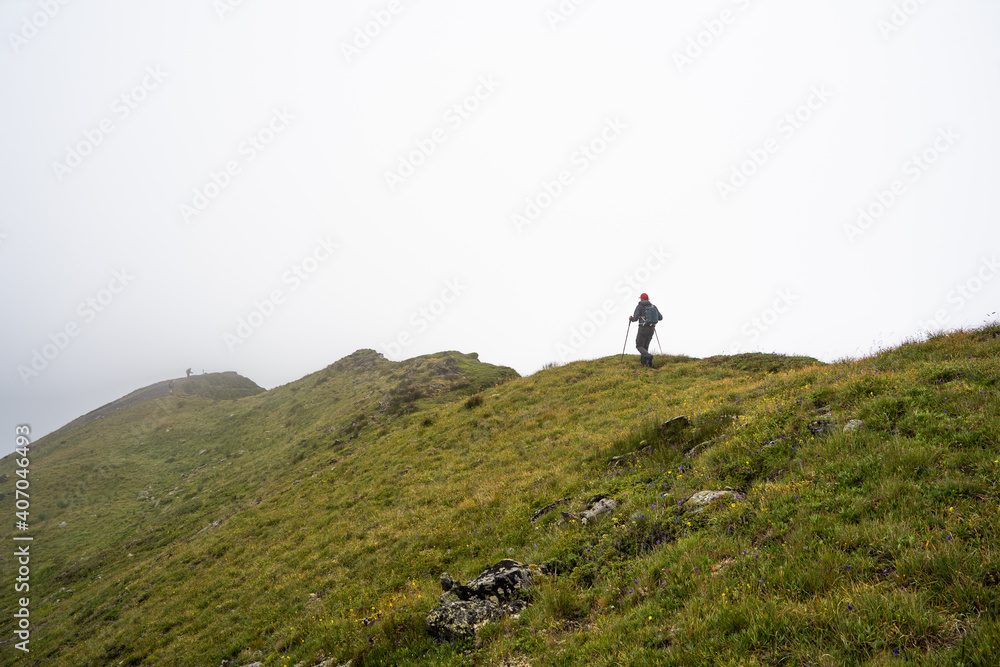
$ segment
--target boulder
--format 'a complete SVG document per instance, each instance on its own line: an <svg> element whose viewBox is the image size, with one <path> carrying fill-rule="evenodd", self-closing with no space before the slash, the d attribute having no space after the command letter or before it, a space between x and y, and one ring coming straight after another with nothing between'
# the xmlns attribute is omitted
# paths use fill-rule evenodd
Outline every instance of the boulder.
<svg viewBox="0 0 1000 667"><path fill-rule="evenodd" d="M478 577L468 583L467 587L475 598L486 599L496 602L502 602L511 600L519 596L522 591L530 587L532 583L533 575L529 567L511 559L505 559L483 571Z"/></svg>
<svg viewBox="0 0 1000 667"><path fill-rule="evenodd" d="M505 615L519 613L527 608L527 603L518 600L500 605L490 601L478 600L458 601L437 607L428 614L426 621L428 632L433 636L446 641L465 638L473 638L477 630L489 621L497 619Z"/></svg>
<svg viewBox="0 0 1000 667"><path fill-rule="evenodd" d="M864 424L862 420L853 419L848 422L843 428L844 432L848 432L856 430L862 428Z"/></svg>
<svg viewBox="0 0 1000 667"><path fill-rule="evenodd" d="M516 614L527 608L527 604L518 598L532 583L534 574L528 566L509 559L505 559L485 569L479 576L463 585L446 573L441 575L443 593L439 605L428 614L426 621L428 631L432 636L449 641L457 638L474 637L477 628L487 622L508 614Z"/></svg>

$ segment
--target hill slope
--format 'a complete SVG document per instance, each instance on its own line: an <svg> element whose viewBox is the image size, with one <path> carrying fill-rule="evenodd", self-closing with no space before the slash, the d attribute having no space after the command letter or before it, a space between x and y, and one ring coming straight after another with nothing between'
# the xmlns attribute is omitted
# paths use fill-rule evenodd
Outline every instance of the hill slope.
<svg viewBox="0 0 1000 667"><path fill-rule="evenodd" d="M96 419L102 419L119 409L173 395L191 395L219 399L231 399L254 395L266 391L254 382L233 372L198 375L159 382L135 391L119 399L94 410L67 424L63 429L72 429L86 424Z"/></svg>
<svg viewBox="0 0 1000 667"><path fill-rule="evenodd" d="M32 653L23 657L8 643L0 649L3 664L124 665L316 664L326 657L355 664L774 664L889 664L900 654L916 664L991 664L1000 649L1000 555L995 514L1000 498L999 332L994 328L943 336L840 365L769 355L709 358L659 357L656 370L640 370L613 357L546 370L526 378L454 352L395 363L363 350L291 385L232 401L180 396L127 406L93 422L58 431L31 448ZM537 580L526 612L482 628L475 642L442 643L428 636L423 620L441 593L438 578L444 569L464 581L502 558L558 563L560 574ZM574 514L598 493L618 501L615 513L584 525L551 512L530 522L533 512L563 498ZM728 489L730 493L696 512L696 491ZM9 480L0 508L14 515L14 499ZM679 415L690 420L667 431L659 425ZM15 461L6 457L0 472L14 478ZM3 570L12 580L13 560L5 553ZM864 426L844 431L853 418Z"/></svg>

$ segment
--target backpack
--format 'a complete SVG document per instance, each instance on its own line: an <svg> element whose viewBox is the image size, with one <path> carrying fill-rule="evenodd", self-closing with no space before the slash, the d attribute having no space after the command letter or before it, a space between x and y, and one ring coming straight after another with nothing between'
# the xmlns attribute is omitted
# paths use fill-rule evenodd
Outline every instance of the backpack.
<svg viewBox="0 0 1000 667"><path fill-rule="evenodd" d="M645 313L640 318L640 324L644 325L655 326L661 318L660 314L656 306L651 304L651 305L645 307Z"/></svg>

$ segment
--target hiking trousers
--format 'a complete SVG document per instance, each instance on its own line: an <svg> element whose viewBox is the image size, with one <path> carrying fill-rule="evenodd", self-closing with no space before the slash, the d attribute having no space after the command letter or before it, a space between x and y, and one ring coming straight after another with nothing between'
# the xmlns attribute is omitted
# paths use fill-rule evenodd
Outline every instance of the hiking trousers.
<svg viewBox="0 0 1000 667"><path fill-rule="evenodd" d="M648 348L654 333L654 326L643 325L639 325L636 340L636 347L641 356L641 360L644 365L652 361L653 355L649 352Z"/></svg>

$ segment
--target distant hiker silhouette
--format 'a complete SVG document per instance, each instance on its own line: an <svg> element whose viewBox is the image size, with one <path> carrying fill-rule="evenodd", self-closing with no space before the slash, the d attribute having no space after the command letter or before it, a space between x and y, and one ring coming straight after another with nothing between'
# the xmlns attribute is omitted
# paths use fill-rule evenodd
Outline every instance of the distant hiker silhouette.
<svg viewBox="0 0 1000 667"><path fill-rule="evenodd" d="M189 367L186 371L186 376L189 377L192 375L192 369L190 368Z"/></svg>
<svg viewBox="0 0 1000 667"><path fill-rule="evenodd" d="M648 348L654 333L655 326L663 317L656 307L649 301L648 294L642 293L634 312L629 318L630 322L639 321L638 331L636 339L636 347L640 354L640 361L642 366L652 367L653 355L649 353Z"/></svg>
<svg viewBox="0 0 1000 667"><path fill-rule="evenodd" d="M174 380L171 380L168 385L168 389L170 394L173 395L174 384Z"/></svg>

